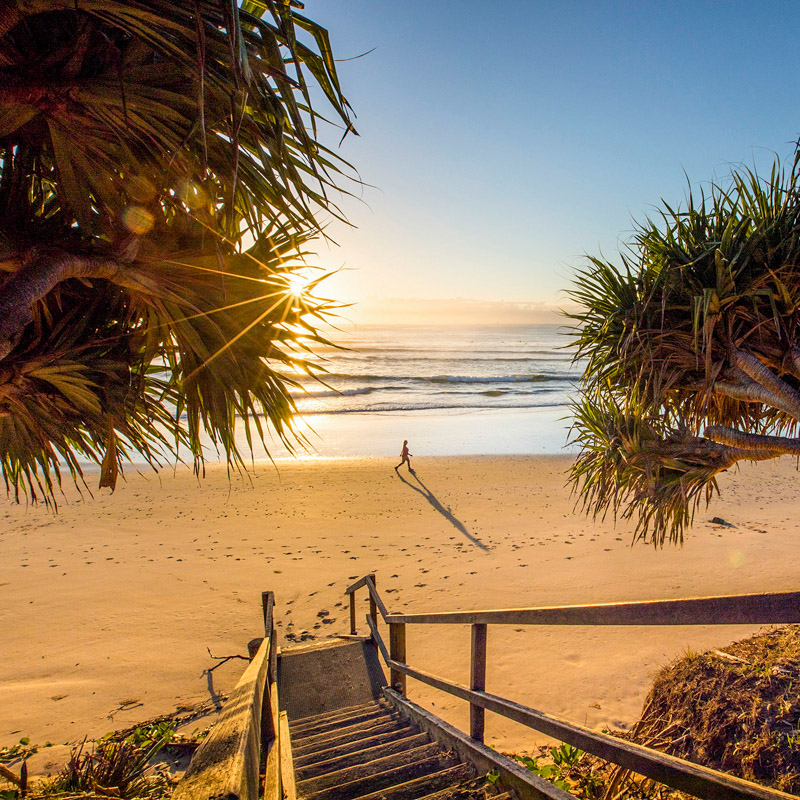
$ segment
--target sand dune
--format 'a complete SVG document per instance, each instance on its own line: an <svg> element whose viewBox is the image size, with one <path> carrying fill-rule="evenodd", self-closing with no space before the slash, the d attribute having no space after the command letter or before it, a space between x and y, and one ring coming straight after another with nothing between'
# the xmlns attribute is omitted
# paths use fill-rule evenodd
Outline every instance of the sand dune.
<svg viewBox="0 0 800 800"><path fill-rule="evenodd" d="M568 459L557 457L417 459L417 477L393 472L394 460L370 459L261 465L249 476L228 478L225 468L213 467L200 485L187 470L129 476L114 495L82 500L70 492L56 517L43 508L5 505L0 509L0 631L0 743L10 744L24 734L36 741L64 742L94 735L222 693L234 684L243 664L234 660L209 675L213 655L246 653L246 640L260 633L260 591L271 588L276 593L278 629L283 641L348 632L345 585L372 570L389 609L429 610L562 604L797 589L797 504L800 482L791 459L748 467L722 479L723 498L702 514L682 549L630 546L630 527L591 521L576 513L564 483ZM653 671L685 650L719 646L752 632L751 628L588 629L494 627L489 630L488 689L589 726L626 726L636 720ZM467 682L469 628L428 626L409 629L408 660L425 670ZM410 681L409 696L459 725L467 726L468 708L462 702ZM502 748L529 749L536 738L532 732L489 714L486 739ZM724 528L707 522L717 514L736 527Z"/></svg>

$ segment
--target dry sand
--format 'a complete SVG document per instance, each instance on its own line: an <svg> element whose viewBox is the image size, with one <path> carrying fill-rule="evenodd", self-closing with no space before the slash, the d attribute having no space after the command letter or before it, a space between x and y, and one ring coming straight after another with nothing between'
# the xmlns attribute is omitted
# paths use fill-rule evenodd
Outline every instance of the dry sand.
<svg viewBox="0 0 800 800"><path fill-rule="evenodd" d="M566 457L416 459L418 482L405 473L398 478L387 459L282 463L278 472L266 464L244 479L214 466L200 485L188 472L130 475L114 495L80 501L71 491L55 516L43 508L5 504L0 510L0 744L11 744L24 735L39 743L80 740L223 693L233 686L244 664L233 660L209 675L213 655L246 653L246 641L261 632L260 591L274 590L279 639L289 631L321 637L349 631L344 587L372 570L389 610L437 610L583 603L797 589L799 476L791 459L746 467L721 479L723 498L701 513L683 548L630 547L630 527L593 521L575 513L565 484ZM638 716L653 672L687 650L723 645L754 631L745 627L632 629L550 628L541 629L494 626L489 629L488 690L591 727L631 725ZM408 635L408 661L416 667L467 683L469 630L466 626L413 626ZM468 724L467 705L410 680L408 696L462 727ZM486 740L504 749L531 749L536 735L489 713ZM716 514L736 527L709 524ZM359 617L367 611L362 595Z"/></svg>

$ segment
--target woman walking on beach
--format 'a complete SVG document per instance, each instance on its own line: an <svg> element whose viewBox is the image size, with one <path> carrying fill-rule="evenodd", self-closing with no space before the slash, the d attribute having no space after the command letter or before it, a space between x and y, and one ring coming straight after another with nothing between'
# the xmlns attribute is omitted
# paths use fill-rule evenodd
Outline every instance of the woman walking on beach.
<svg viewBox="0 0 800 800"><path fill-rule="evenodd" d="M410 472L413 472L410 462L410 455L408 448L408 440L404 440L402 449L401 454L401 462L395 468L395 472L399 471L399 467L404 463L406 463Z"/></svg>

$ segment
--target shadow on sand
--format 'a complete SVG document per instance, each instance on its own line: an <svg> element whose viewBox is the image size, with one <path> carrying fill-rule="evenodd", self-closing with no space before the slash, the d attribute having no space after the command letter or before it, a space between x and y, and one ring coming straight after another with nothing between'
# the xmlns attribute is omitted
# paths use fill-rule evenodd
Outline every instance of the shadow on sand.
<svg viewBox="0 0 800 800"><path fill-rule="evenodd" d="M396 473L400 480L416 492L422 495L436 511L444 517L461 533L473 544L485 551L489 552L489 547L469 532L465 525L455 516L450 508L446 508L442 504L420 479L414 470L408 470L415 480L419 485L420 489L406 479L397 470Z"/></svg>
<svg viewBox="0 0 800 800"><path fill-rule="evenodd" d="M216 711L220 711L222 708L222 695L218 693L214 685L213 672L213 668L204 670L202 674L206 676L207 680L207 685L209 696L213 704Z"/></svg>

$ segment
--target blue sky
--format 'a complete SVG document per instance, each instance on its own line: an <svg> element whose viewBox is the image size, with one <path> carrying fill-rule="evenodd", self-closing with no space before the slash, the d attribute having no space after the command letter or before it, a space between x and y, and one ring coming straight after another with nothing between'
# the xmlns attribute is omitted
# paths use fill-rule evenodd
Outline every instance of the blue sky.
<svg viewBox="0 0 800 800"><path fill-rule="evenodd" d="M363 189L363 201L343 204L354 229L334 224L329 231L340 246L320 251L320 264L348 269L332 280L329 291L346 300L405 297L559 303L584 253L613 255L639 219L663 198L674 203L683 198L686 172L695 184L724 176L731 163L768 164L774 152L788 158L800 129L800 53L797 47L796 4L787 2L539 2L535 0L492 2L428 0L307 0L305 14L329 28L335 55L343 60L375 48L367 57L339 63L342 86L356 112L359 137L347 138L340 152L374 188Z"/></svg>

